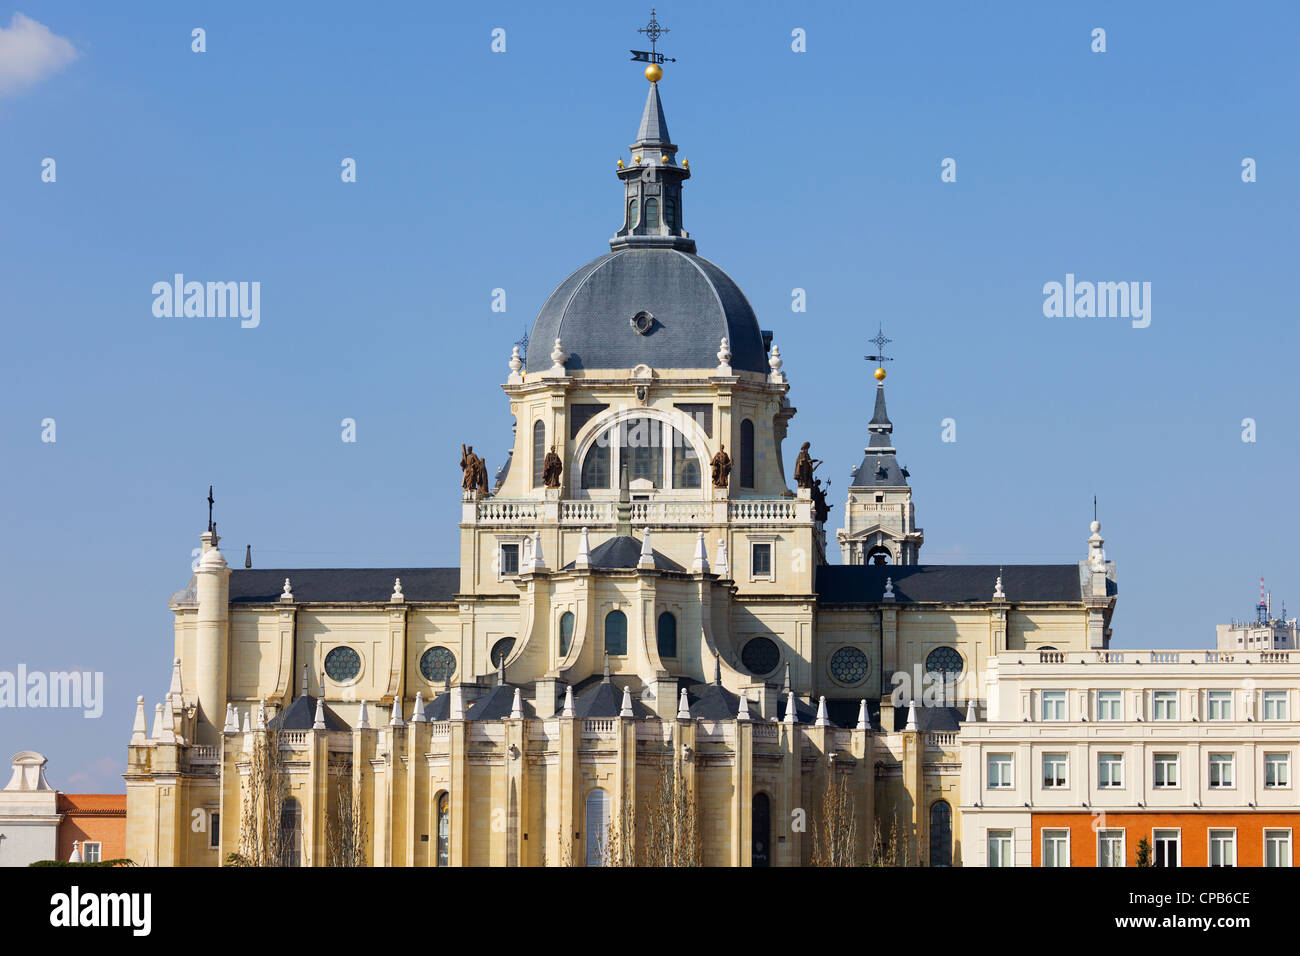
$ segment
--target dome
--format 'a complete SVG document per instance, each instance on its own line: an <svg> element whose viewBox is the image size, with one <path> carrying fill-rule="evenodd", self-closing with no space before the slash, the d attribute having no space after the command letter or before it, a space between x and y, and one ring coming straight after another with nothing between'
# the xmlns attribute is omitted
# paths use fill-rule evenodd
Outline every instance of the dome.
<svg viewBox="0 0 1300 956"><path fill-rule="evenodd" d="M526 369L537 373L551 368L550 354L556 338L561 338L568 369L632 369L642 363L656 369L716 369L721 338L728 338L733 370L768 373L766 351L755 314L741 290L725 272L702 257L674 248L630 247L611 252L579 268L556 288L539 312L530 335Z"/></svg>

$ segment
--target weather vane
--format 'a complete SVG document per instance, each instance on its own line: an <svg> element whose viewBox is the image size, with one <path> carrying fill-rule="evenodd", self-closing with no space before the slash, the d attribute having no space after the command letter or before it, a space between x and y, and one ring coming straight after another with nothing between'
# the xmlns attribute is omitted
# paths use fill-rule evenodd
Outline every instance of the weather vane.
<svg viewBox="0 0 1300 956"><path fill-rule="evenodd" d="M879 371L883 371L883 363L894 360L884 354L884 346L893 341L883 335L883 329L878 327L878 332L876 337L868 340L876 345L876 350L877 354L867 355L863 359L876 363ZM884 376L876 376L880 379Z"/></svg>
<svg viewBox="0 0 1300 956"><path fill-rule="evenodd" d="M655 17L655 9L652 8L651 19L645 27L639 28L637 32L645 34L651 41L652 51L645 51L631 50L631 60L643 62L659 65L665 62L676 62L675 58L668 58L657 52L657 40L669 31L667 28L662 27Z"/></svg>

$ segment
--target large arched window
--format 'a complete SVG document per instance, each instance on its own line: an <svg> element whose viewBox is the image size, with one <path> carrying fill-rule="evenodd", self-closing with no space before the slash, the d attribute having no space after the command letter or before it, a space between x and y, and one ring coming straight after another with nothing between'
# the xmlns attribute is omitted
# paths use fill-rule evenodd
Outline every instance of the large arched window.
<svg viewBox="0 0 1300 956"><path fill-rule="evenodd" d="M449 858L450 832L449 796L445 791L439 794L436 800L436 866L445 867L450 865Z"/></svg>
<svg viewBox="0 0 1300 956"><path fill-rule="evenodd" d="M754 472L754 427L752 421L748 419L743 419L740 425L740 451L739 462L740 484L741 488L753 488L755 483Z"/></svg>
<svg viewBox="0 0 1300 956"><path fill-rule="evenodd" d="M628 229L633 229L638 225L639 205L638 200L634 198L629 201L628 208Z"/></svg>
<svg viewBox="0 0 1300 956"><path fill-rule="evenodd" d="M602 442L598 439L597 443L591 447L584 458L581 471L581 485L582 489L605 488L610 488L611 460L611 448L608 441Z"/></svg>
<svg viewBox="0 0 1300 956"><path fill-rule="evenodd" d="M605 654L613 656L624 656L627 652L627 620L623 612L615 610L606 615L604 629L604 642Z"/></svg>
<svg viewBox="0 0 1300 956"><path fill-rule="evenodd" d="M544 422L536 421L533 428L532 479L533 487L541 487L543 483L543 476L546 451L546 430Z"/></svg>
<svg viewBox="0 0 1300 956"><path fill-rule="evenodd" d="M945 801L939 800L931 805L929 841L930 849L930 867L950 867L952 863L952 847L951 806Z"/></svg>
<svg viewBox="0 0 1300 956"><path fill-rule="evenodd" d="M610 489L612 478L626 469L628 481L646 480L659 489L671 488L680 490L701 488L703 471L700 457L691 441L683 431L658 419L645 416L634 416L614 423L600 433L583 454L580 485L584 489Z"/></svg>
<svg viewBox="0 0 1300 956"><path fill-rule="evenodd" d="M645 225L649 228L658 228L659 224L659 211L658 200L652 198L646 200L645 207Z"/></svg>
<svg viewBox="0 0 1300 956"><path fill-rule="evenodd" d="M669 612L665 611L659 615L657 622L657 648L660 658L677 658L677 624L675 616Z"/></svg>
<svg viewBox="0 0 1300 956"><path fill-rule="evenodd" d="M587 866L598 867L606 865L606 854L610 819L608 794L600 787L592 789L586 798L584 828Z"/></svg>
<svg viewBox="0 0 1300 956"><path fill-rule="evenodd" d="M286 867L301 867L301 849L302 821L301 806L294 797L286 797L281 804L279 835L280 865Z"/></svg>
<svg viewBox="0 0 1300 956"><path fill-rule="evenodd" d="M567 611L560 617L559 642L559 654L561 658L567 656L571 647L574 630L575 620L573 613Z"/></svg>

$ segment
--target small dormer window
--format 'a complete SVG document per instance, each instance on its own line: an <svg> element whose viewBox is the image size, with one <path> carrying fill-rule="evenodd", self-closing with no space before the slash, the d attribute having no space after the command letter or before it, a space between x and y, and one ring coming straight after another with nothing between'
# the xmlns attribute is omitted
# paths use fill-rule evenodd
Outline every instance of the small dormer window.
<svg viewBox="0 0 1300 956"><path fill-rule="evenodd" d="M646 200L645 209L645 224L647 228L658 228L659 224L659 211L658 200L652 198Z"/></svg>

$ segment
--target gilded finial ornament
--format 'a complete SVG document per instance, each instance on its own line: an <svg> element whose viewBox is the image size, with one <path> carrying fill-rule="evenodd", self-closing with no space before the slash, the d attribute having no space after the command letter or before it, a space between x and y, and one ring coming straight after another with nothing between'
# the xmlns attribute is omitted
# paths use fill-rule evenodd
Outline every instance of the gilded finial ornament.
<svg viewBox="0 0 1300 956"><path fill-rule="evenodd" d="M642 161L642 157L638 154L633 157L633 162L639 165Z"/></svg>
<svg viewBox="0 0 1300 956"><path fill-rule="evenodd" d="M882 367L878 367L873 374L877 381L883 381L886 377L887 373Z"/></svg>
<svg viewBox="0 0 1300 956"><path fill-rule="evenodd" d="M683 167L689 169L690 166L689 161L684 159L682 162Z"/></svg>
<svg viewBox="0 0 1300 956"><path fill-rule="evenodd" d="M644 74L649 82L656 83L663 77L663 69L658 64L651 64L645 68Z"/></svg>
<svg viewBox="0 0 1300 956"><path fill-rule="evenodd" d="M621 158L617 160L617 167L620 169L624 168L624 163L622 159Z"/></svg>

